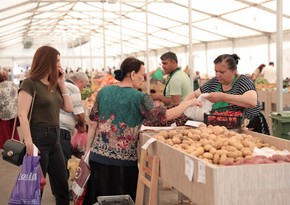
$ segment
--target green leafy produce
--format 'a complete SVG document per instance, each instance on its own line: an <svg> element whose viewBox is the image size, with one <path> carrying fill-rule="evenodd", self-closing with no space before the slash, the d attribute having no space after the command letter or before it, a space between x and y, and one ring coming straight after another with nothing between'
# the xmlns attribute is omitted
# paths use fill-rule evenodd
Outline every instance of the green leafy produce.
<svg viewBox="0 0 290 205"><path fill-rule="evenodd" d="M255 84L269 84L268 80L266 80L266 79L262 77L258 77L255 81Z"/></svg>
<svg viewBox="0 0 290 205"><path fill-rule="evenodd" d="M84 100L90 97L93 93L93 91L88 87L87 87L83 89L81 93L81 99Z"/></svg>

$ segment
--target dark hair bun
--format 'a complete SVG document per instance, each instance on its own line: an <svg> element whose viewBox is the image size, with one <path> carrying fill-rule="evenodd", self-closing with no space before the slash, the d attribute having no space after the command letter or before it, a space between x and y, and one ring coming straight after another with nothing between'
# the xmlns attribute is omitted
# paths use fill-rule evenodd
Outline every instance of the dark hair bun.
<svg viewBox="0 0 290 205"><path fill-rule="evenodd" d="M240 59L240 58L237 54L233 54L231 55L235 61L236 65L238 65L238 63Z"/></svg>
<svg viewBox="0 0 290 205"><path fill-rule="evenodd" d="M124 74L122 70L120 69L114 71L115 77L116 80L121 81L123 80L124 76Z"/></svg>

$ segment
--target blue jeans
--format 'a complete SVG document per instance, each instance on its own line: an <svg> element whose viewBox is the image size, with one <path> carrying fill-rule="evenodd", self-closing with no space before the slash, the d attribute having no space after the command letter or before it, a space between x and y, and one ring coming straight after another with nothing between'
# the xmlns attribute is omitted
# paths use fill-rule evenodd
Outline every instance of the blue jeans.
<svg viewBox="0 0 290 205"><path fill-rule="evenodd" d="M69 205L69 195L68 180L67 171L60 142L60 131L59 127L47 128L35 127L31 127L31 131L32 139L33 143L36 145L40 152L41 157L40 162L44 177L46 177L46 173L48 173L50 178L51 185L53 188L56 201L56 205Z"/></svg>

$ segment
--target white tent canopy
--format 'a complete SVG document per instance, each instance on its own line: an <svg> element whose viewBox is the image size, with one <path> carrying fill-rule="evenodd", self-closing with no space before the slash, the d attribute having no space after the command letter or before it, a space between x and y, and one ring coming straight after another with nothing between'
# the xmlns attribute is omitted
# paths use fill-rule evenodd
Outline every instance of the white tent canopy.
<svg viewBox="0 0 290 205"><path fill-rule="evenodd" d="M36 48L42 45L52 45L61 51L65 66L72 67L81 67L86 68L118 65L123 55L133 55L145 59L148 51L149 66L152 70L159 64L159 57L164 51L172 50L178 54L182 67L188 64L189 37L192 41L193 51L194 67L211 75L213 71L211 68L213 59L219 54L236 52L240 55L242 71L252 72L261 63L267 63L275 60L276 0L123 0L77 0L15 0L11 1L1 0L0 17L0 65L5 66L10 60L28 64ZM283 0L283 28L286 41L284 50L290 49L289 43L290 19L286 9L290 7L290 0ZM189 9L187 5L191 5L191 25L189 25ZM288 65L289 58L283 63ZM104 64L104 55L107 62ZM262 52L257 52L258 48Z"/></svg>

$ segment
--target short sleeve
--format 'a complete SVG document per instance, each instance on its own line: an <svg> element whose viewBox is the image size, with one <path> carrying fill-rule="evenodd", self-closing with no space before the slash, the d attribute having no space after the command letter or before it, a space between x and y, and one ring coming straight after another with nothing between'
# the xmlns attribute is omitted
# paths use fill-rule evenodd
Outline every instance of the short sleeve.
<svg viewBox="0 0 290 205"><path fill-rule="evenodd" d="M19 90L20 91L22 90L28 93L32 96L33 96L34 89L33 86L34 88L33 82L30 78L26 78L21 84Z"/></svg>
<svg viewBox="0 0 290 205"><path fill-rule="evenodd" d="M243 75L241 75L233 89L236 92L238 92L238 94L243 94L248 91L251 90L256 90L255 85L251 79Z"/></svg>
<svg viewBox="0 0 290 205"><path fill-rule="evenodd" d="M203 84L200 88L201 92L204 93L208 93L215 92L218 86L218 82L216 78L215 77L211 79Z"/></svg>

